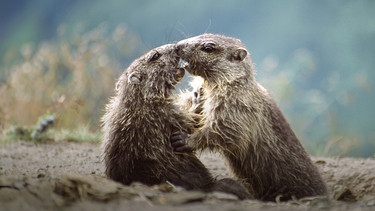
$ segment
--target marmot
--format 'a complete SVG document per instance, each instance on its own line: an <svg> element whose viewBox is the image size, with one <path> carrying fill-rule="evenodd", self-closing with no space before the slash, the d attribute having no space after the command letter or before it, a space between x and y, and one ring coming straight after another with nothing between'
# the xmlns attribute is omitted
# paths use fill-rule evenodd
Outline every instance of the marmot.
<svg viewBox="0 0 375 211"><path fill-rule="evenodd" d="M176 44L176 54L188 63L186 69L189 73L204 78L203 91L204 96L202 126L194 133L185 140L181 137L172 139L172 144L176 151L183 151L190 148L218 150L223 153L235 175L244 182L253 196L258 199L267 201L288 200L294 197L299 198L310 196L327 195L326 187L317 168L313 163L270 94L256 81L253 65L249 54L245 47L240 40L222 35L204 34L181 41Z"/></svg>
<svg viewBox="0 0 375 211"><path fill-rule="evenodd" d="M192 119L178 108L175 104L172 94L175 86L184 75L185 71L177 68L178 60L174 54L174 45L170 44L159 47L152 50L134 61L120 77L116 85L116 95L107 106L105 114L102 119L104 136L103 145L104 151L105 173L109 178L127 185L136 181L149 185L159 184L167 181L175 185L183 187L188 190L192 189L206 191L221 191L235 194L241 199L251 197L246 189L242 184L230 179L216 181L205 167L193 153L175 153L170 142L170 138L173 131L180 131L188 134L192 132L194 128Z"/></svg>

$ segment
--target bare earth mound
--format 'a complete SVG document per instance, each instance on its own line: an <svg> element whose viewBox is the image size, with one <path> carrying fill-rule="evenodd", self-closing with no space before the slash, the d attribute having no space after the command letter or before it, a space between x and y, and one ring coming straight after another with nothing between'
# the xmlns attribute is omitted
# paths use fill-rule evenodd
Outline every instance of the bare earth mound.
<svg viewBox="0 0 375 211"><path fill-rule="evenodd" d="M275 210L325 209L334 210L351 210L360 208L362 210L375 210L375 159L339 158L313 158L321 171L330 191L330 199L320 198L307 198L286 203L266 203L255 200L240 201L234 196L221 193L212 193L208 194L191 191L186 191L168 184L150 187L139 184L134 184L130 186L124 186L106 179L103 175L104 168L101 161L100 144L63 142L49 143L35 143L19 141L15 142L8 142L0 141L0 210L113 210L118 209L129 210L187 210ZM217 155L203 153L200 158L217 178L230 176L223 161Z"/></svg>

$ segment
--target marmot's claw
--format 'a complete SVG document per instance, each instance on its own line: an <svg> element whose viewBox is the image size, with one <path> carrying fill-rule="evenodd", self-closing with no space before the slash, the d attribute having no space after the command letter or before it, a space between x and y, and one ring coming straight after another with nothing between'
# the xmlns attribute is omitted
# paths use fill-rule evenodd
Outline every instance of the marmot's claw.
<svg viewBox="0 0 375 211"><path fill-rule="evenodd" d="M187 137L187 134L183 132L179 131L175 131L177 132L173 132L171 136L171 140L172 146L174 142L177 142L183 140L184 142Z"/></svg>
<svg viewBox="0 0 375 211"><path fill-rule="evenodd" d="M189 153L193 152L193 150L190 146L186 145L183 146L175 148L174 146L174 151L177 152L185 153Z"/></svg>
<svg viewBox="0 0 375 211"><path fill-rule="evenodd" d="M191 152L194 150L189 146L188 145L186 141L187 135L187 134L180 131L179 131L172 133L170 140L171 141L171 145L174 150L174 151L179 152Z"/></svg>

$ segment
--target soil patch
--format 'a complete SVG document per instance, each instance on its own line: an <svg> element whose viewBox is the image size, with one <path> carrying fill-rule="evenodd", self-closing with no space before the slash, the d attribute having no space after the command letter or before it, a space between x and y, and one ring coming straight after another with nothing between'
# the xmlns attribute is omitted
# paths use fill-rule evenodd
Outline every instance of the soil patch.
<svg viewBox="0 0 375 211"><path fill-rule="evenodd" d="M125 210L185 210L213 210L217 211L228 210L290 210L313 209L348 210L358 209L365 210L375 210L375 159L343 158L332 158L314 157L313 159L320 170L328 186L330 193L330 198L313 197L285 203L267 203L254 200L247 200L241 201L232 195L221 193L203 193L195 191L187 191L169 184L164 184L150 187L136 183L129 186L125 186L107 179L103 175L104 170L101 158L100 144L88 143L61 142L47 143L38 143L19 141L10 142L0 141L0 204L1 210L111 210L120 209ZM202 153L201 159L214 175L220 178L231 176L224 162L217 154L207 153Z"/></svg>

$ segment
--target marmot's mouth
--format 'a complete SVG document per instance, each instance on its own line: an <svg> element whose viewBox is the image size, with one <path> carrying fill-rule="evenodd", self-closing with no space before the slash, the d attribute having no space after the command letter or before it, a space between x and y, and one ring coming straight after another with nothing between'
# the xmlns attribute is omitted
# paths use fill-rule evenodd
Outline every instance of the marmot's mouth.
<svg viewBox="0 0 375 211"><path fill-rule="evenodd" d="M180 81L184 76L185 74L185 70L180 68L178 68L175 75L175 79L176 81Z"/></svg>
<svg viewBox="0 0 375 211"><path fill-rule="evenodd" d="M178 68L185 68L189 66L189 63L185 60L181 58L180 57L178 64Z"/></svg>
<svg viewBox="0 0 375 211"><path fill-rule="evenodd" d="M187 61L181 58L180 57L178 64L178 68L182 68L190 73L190 74L194 75L198 75L197 71L192 68L194 68L193 65L192 65Z"/></svg>
<svg viewBox="0 0 375 211"><path fill-rule="evenodd" d="M173 87L181 81L185 74L185 70L180 68L174 68L173 70L172 68L173 73L170 77L168 81L167 79L167 84L172 85L172 87Z"/></svg>

